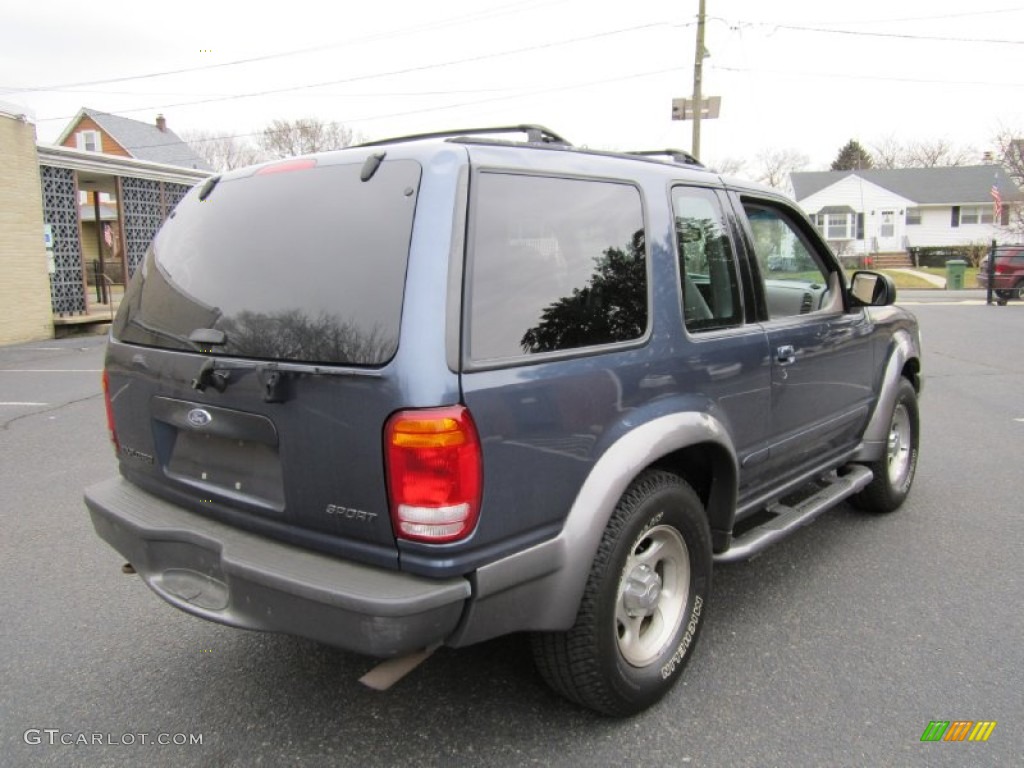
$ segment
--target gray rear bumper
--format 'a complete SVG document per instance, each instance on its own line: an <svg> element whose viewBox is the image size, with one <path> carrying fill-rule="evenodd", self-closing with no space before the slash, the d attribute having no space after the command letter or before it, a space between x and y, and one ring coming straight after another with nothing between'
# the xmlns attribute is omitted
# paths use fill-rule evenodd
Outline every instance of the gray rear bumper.
<svg viewBox="0 0 1024 768"><path fill-rule="evenodd" d="M178 608L211 621L244 628L285 633L306 637L352 651L379 657L394 656L444 641L457 626L472 589L465 578L432 580L340 560L275 541L199 516L154 496L118 477L87 488L85 498L96 532L134 566L147 584L161 597Z"/></svg>

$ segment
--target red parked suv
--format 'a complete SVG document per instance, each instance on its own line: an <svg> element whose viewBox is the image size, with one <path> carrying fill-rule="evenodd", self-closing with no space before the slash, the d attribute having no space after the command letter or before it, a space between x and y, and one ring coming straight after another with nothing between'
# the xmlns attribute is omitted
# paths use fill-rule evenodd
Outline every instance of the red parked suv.
<svg viewBox="0 0 1024 768"><path fill-rule="evenodd" d="M1001 299L1024 299L1024 246L998 246L996 250L995 273L992 286L996 295ZM981 261L978 277L978 285L986 290L989 286L988 256Z"/></svg>

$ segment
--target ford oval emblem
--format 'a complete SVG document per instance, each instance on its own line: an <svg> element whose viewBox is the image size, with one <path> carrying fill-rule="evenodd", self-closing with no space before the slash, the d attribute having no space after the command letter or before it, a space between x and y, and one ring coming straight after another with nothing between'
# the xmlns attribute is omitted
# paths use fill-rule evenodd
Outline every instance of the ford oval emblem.
<svg viewBox="0 0 1024 768"><path fill-rule="evenodd" d="M190 425L197 428L205 427L212 422L212 415L207 411L203 409L196 408L189 411L186 418Z"/></svg>

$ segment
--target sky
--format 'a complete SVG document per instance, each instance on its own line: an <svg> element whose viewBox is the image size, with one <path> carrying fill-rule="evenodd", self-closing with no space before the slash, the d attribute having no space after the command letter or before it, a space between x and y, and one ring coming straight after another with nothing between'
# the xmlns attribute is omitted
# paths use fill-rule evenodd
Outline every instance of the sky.
<svg viewBox="0 0 1024 768"><path fill-rule="evenodd" d="M692 123L671 120L671 99L692 95L699 0L630 0L621 4L581 0L455 0L324 3L295 0L271 4L185 0L169 3L109 0L101 4L52 0L45 3L8 3L0 27L0 100L33 114L40 142L52 142L82 106L150 122L161 112L174 131L201 130L247 138L274 119L314 118L341 122L366 139L448 129L540 122L576 144L603 149L691 148ZM701 122L701 159L712 164L735 158L749 162L764 151L797 150L810 160L809 170L827 168L847 140L856 139L867 148L889 139L904 142L942 140L983 153L1005 129L1024 135L1024 5L1008 0L902 0L859 0L855 4L787 0L707 0L703 93L722 97L720 118Z"/></svg>

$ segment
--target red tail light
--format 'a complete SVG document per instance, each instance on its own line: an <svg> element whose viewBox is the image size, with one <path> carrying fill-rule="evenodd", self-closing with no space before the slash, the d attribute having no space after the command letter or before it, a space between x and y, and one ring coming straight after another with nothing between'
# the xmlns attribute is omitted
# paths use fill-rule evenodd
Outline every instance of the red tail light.
<svg viewBox="0 0 1024 768"><path fill-rule="evenodd" d="M1006 263L1001 263L997 261L994 272L997 274L1006 274L1012 271L1010 265Z"/></svg>
<svg viewBox="0 0 1024 768"><path fill-rule="evenodd" d="M117 454L121 453L117 436L116 429L110 394L109 375L105 369L102 374L102 387L103 391L107 423L111 441Z"/></svg>
<svg viewBox="0 0 1024 768"><path fill-rule="evenodd" d="M478 520L482 481L482 458L477 431L468 411L463 405L436 409L403 411L391 416L385 428L385 447L391 515L396 535L405 539L438 543L460 540L472 533Z"/></svg>

